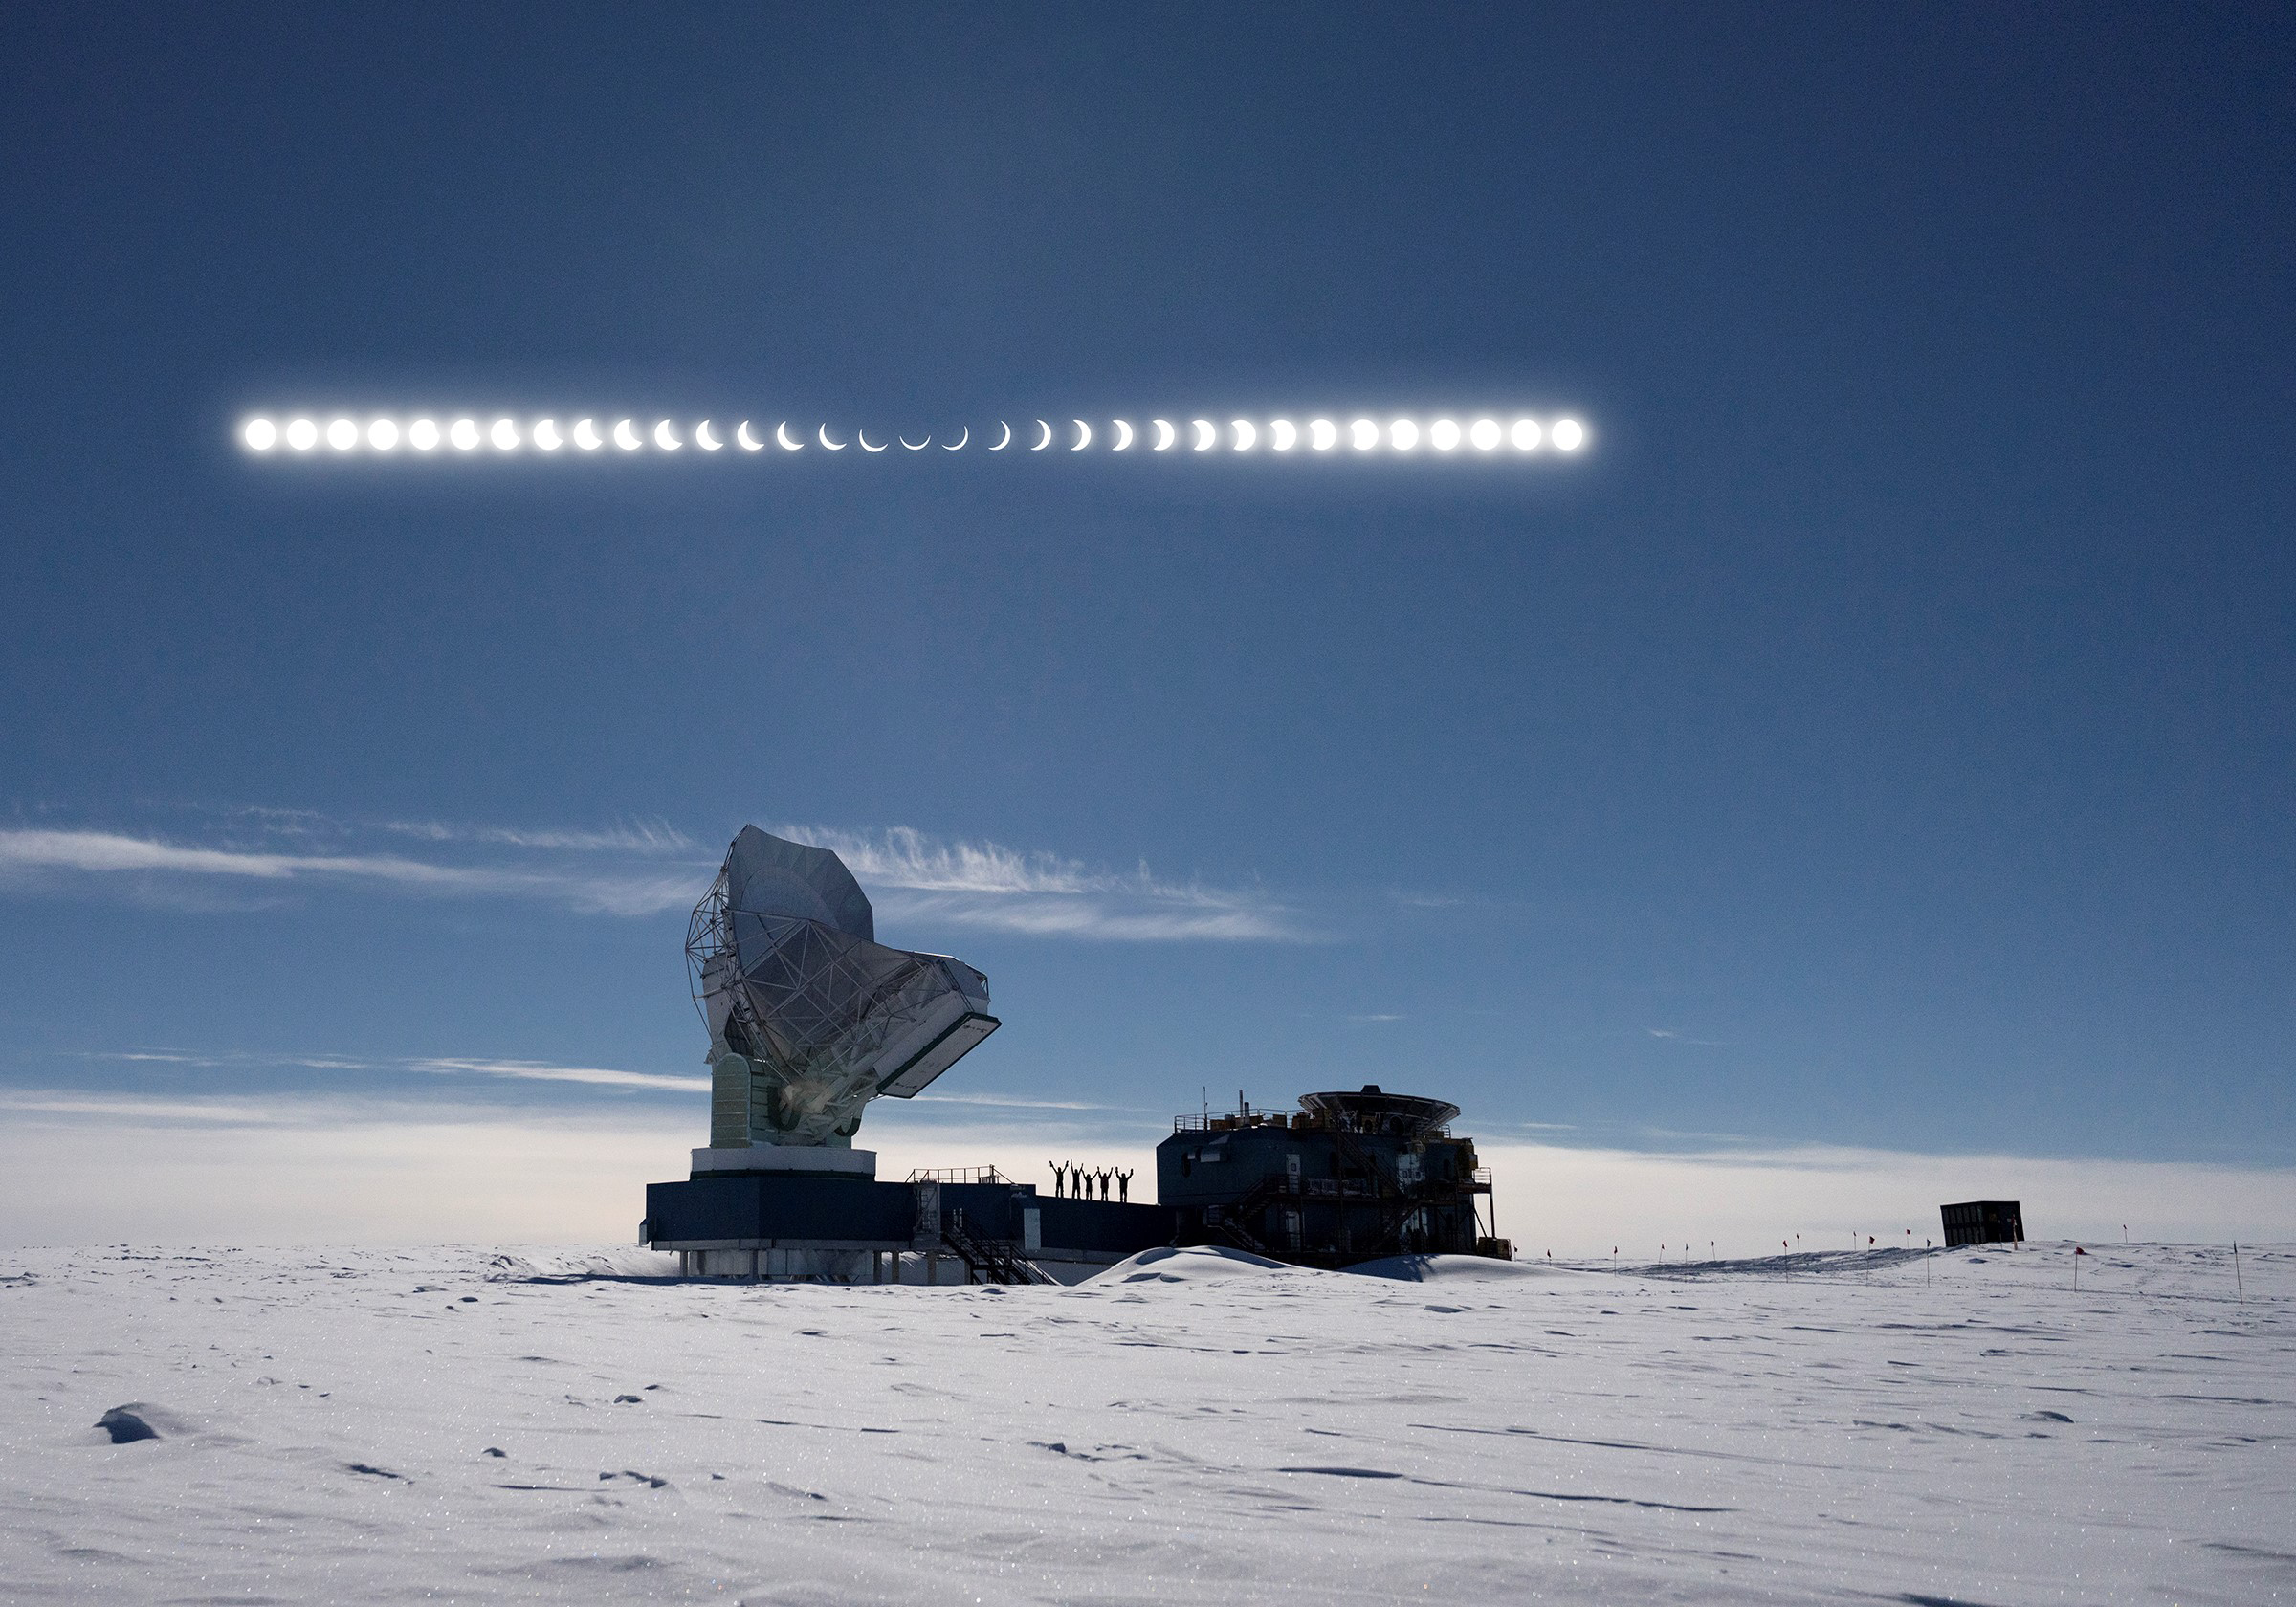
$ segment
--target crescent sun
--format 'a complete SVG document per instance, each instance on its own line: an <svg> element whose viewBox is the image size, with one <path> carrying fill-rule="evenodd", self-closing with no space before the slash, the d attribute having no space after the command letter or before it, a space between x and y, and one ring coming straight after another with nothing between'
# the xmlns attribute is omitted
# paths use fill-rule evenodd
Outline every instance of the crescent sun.
<svg viewBox="0 0 2296 1607"><path fill-rule="evenodd" d="M1192 422L1192 427L1195 433L1194 450L1201 451L1210 450L1217 440L1217 428L1208 420L1199 419Z"/></svg>
<svg viewBox="0 0 2296 1607"><path fill-rule="evenodd" d="M844 450L849 443L832 442L827 435L826 423L817 429L817 436L821 444L825 449L832 451Z"/></svg>
<svg viewBox="0 0 2296 1607"><path fill-rule="evenodd" d="M907 442L905 436L896 437L906 450L915 451L922 450L932 442L929 433L924 441L914 444Z"/></svg>
<svg viewBox="0 0 2296 1607"><path fill-rule="evenodd" d="M672 432L670 420L661 420L654 428L652 434L657 447L665 451L679 451L683 444Z"/></svg>
<svg viewBox="0 0 2296 1607"><path fill-rule="evenodd" d="M615 445L627 451L635 451L643 444L633 429L633 420L624 419L614 425L612 434Z"/></svg>
<svg viewBox="0 0 2296 1607"><path fill-rule="evenodd" d="M1053 432L1049 423L1041 419L1035 420L1042 432L1040 439L1031 447L1031 451L1043 451L1050 444Z"/></svg>
<svg viewBox="0 0 2296 1607"><path fill-rule="evenodd" d="M1009 424L1004 421L1000 421L1003 431L1002 439L994 446L987 450L994 451L1004 450L1011 443L1012 433Z"/></svg>
<svg viewBox="0 0 2296 1607"><path fill-rule="evenodd" d="M711 421L706 418L695 428L695 441L702 450L714 451L719 450L724 443L713 435L710 429Z"/></svg>
<svg viewBox="0 0 2296 1607"><path fill-rule="evenodd" d="M1072 420L1078 431L1078 439L1070 451L1083 451L1091 446L1093 438L1093 430L1087 422L1079 418Z"/></svg>
<svg viewBox="0 0 2296 1607"><path fill-rule="evenodd" d="M886 445L872 445L867 441L865 430L856 430L856 439L865 451L873 452L880 452L888 449Z"/></svg>
<svg viewBox="0 0 2296 1607"><path fill-rule="evenodd" d="M952 444L944 444L943 450L954 451L961 450L969 440L969 426L963 428L959 442Z"/></svg>
<svg viewBox="0 0 2296 1607"><path fill-rule="evenodd" d="M1175 444L1176 436L1175 428L1171 422L1163 419L1157 419L1152 422L1158 434L1152 450L1159 451L1169 450Z"/></svg>
<svg viewBox="0 0 2296 1607"><path fill-rule="evenodd" d="M790 438L786 431L785 421L777 425L776 437L779 444L788 451L795 451L803 450L804 443Z"/></svg>
<svg viewBox="0 0 2296 1607"><path fill-rule="evenodd" d="M754 439L751 434L749 421L745 420L737 427L736 437L738 444L745 450L753 451L762 450L762 443Z"/></svg>
<svg viewBox="0 0 2296 1607"><path fill-rule="evenodd" d="M573 427L573 437L577 446L585 451L594 451L603 445L603 440L598 433L593 419L584 418Z"/></svg>
<svg viewBox="0 0 2296 1607"><path fill-rule="evenodd" d="M1113 422L1116 436L1111 448L1115 451L1124 451L1129 449L1134 440L1134 430L1129 422L1119 419Z"/></svg>

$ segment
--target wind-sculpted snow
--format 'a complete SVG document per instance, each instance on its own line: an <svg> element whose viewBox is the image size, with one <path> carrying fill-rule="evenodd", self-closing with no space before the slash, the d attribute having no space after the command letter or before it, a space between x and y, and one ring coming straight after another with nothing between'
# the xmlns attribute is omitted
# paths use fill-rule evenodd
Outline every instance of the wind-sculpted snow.
<svg viewBox="0 0 2296 1607"><path fill-rule="evenodd" d="M721 1287L663 1281L661 1260L627 1251L53 1251L0 1256L0 1597L11 1602L317 1601L1479 1602L2257 1603L2296 1598L2296 1254L2242 1251L2243 1306L2224 1251L2149 1246L2091 1253L2072 1292L2069 1246L2022 1249L1623 1269L1404 1267L1402 1279L1305 1271L1210 1251L1150 1252L1075 1288Z"/></svg>
<svg viewBox="0 0 2296 1607"><path fill-rule="evenodd" d="M499 1254L485 1264L484 1275L494 1281L526 1281L541 1283L569 1283L595 1280L677 1282L680 1276L680 1259L676 1254L638 1248L622 1248L590 1251L546 1250L520 1255Z"/></svg>
<svg viewBox="0 0 2296 1607"><path fill-rule="evenodd" d="M1227 1283L1237 1279L1255 1281L1266 1276L1293 1279L1324 1276L1311 1269L1299 1268L1247 1251L1207 1247L1176 1248L1153 1248L1137 1254L1098 1273L1093 1282L1113 1285L1149 1282L1174 1284Z"/></svg>
<svg viewBox="0 0 2296 1607"><path fill-rule="evenodd" d="M1348 1269L1350 1273L1414 1283L1505 1282L1526 1279L1580 1279L1609 1274L1590 1273L1546 1262L1499 1262L1476 1256L1446 1254L1402 1256L1359 1264Z"/></svg>

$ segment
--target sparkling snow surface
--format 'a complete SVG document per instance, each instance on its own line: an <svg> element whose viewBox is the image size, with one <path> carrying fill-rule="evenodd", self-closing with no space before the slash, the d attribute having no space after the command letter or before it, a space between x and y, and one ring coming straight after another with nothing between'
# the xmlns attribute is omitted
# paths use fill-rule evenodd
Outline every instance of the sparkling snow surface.
<svg viewBox="0 0 2296 1607"><path fill-rule="evenodd" d="M1210 1251L1153 1252L1072 1289L757 1287L629 1281L668 1262L637 1252L32 1251L0 1256L0 1599L33 1602L727 1599L755 1602L1726 1601L2260 1603L2296 1598L2296 1253L2243 1253L2244 1307L2224 1250L2151 1246L2092 1252L2074 1294L2069 1245L1936 1256L1852 1256L1623 1272L1436 1263L1418 1281L1282 1269Z"/></svg>

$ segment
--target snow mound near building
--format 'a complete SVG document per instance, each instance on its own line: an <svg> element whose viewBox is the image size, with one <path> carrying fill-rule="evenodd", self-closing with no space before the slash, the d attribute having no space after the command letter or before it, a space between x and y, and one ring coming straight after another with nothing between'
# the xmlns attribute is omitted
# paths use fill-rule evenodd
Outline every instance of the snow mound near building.
<svg viewBox="0 0 2296 1607"><path fill-rule="evenodd" d="M1501 1261L1487 1257L1446 1254L1393 1257L1354 1265L1343 1269L1349 1273L1407 1282L1509 1281L1520 1279L1577 1279L1599 1275L1536 1263Z"/></svg>
<svg viewBox="0 0 2296 1607"><path fill-rule="evenodd" d="M1311 1271L1237 1249L1214 1246L1154 1247L1114 1264L1093 1280L1093 1284L1189 1284L1228 1281L1240 1278L1256 1280L1270 1274L1317 1275Z"/></svg>
<svg viewBox="0 0 2296 1607"><path fill-rule="evenodd" d="M584 1252L537 1250L522 1254L510 1253L494 1256L484 1277L489 1281L567 1283L599 1280L623 1281L671 1281L681 1277L680 1258L674 1253L630 1247Z"/></svg>

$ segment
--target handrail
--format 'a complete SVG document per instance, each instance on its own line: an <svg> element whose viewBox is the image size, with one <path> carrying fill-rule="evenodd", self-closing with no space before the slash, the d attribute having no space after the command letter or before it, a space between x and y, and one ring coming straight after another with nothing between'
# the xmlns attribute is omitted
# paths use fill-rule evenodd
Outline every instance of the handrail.
<svg viewBox="0 0 2296 1607"><path fill-rule="evenodd" d="M1245 1112L1181 1113L1173 1118L1174 1134L1245 1131L1263 1126L1279 1131L1289 1129L1308 1133L1347 1132L1359 1131L1311 1113L1283 1110L1267 1110L1256 1107ZM1446 1142L1455 1141L1448 1122L1425 1130L1420 1137Z"/></svg>
<svg viewBox="0 0 2296 1607"><path fill-rule="evenodd" d="M993 1166L969 1168L913 1169L906 1180L911 1183L925 1181L966 1183L1008 1184L1013 1180L1004 1177Z"/></svg>
<svg viewBox="0 0 2296 1607"><path fill-rule="evenodd" d="M1220 1112L1182 1113L1174 1118L1173 1133L1200 1133L1217 1131L1231 1131L1258 1126L1276 1128L1289 1127L1298 1112L1288 1110L1274 1110L1255 1107L1247 1110Z"/></svg>
<svg viewBox="0 0 2296 1607"><path fill-rule="evenodd" d="M954 1213L942 1225L942 1240L966 1265L969 1274L982 1274L992 1284L1027 1285L1055 1281L1025 1258L1011 1242L977 1239L961 1222L961 1213Z"/></svg>

